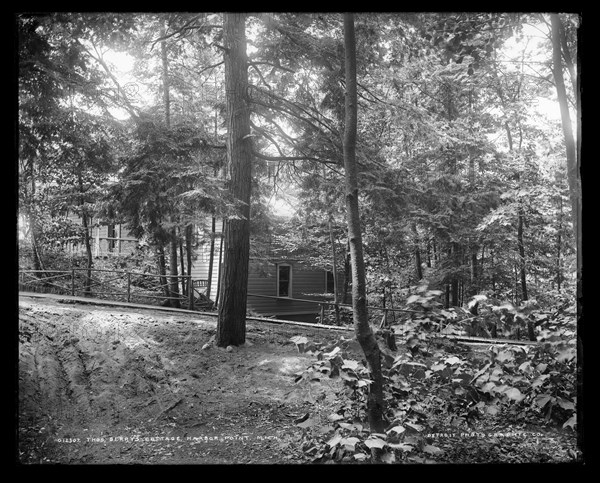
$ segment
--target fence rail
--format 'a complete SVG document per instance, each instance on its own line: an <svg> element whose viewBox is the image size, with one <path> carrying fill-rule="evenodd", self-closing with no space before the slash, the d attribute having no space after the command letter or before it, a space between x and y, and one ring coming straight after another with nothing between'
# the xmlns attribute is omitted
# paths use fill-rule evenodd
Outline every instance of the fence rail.
<svg viewBox="0 0 600 483"><path fill-rule="evenodd" d="M130 302L145 302L149 300L161 300L163 304L187 307L192 310L206 304L197 300L204 295L202 289L208 285L201 280L192 280L191 276L183 275L173 276L115 270L78 268L73 268L69 270L19 270L19 291L28 291L69 295L81 295L96 298ZM178 292L172 292L171 288L175 283L177 279Z"/></svg>
<svg viewBox="0 0 600 483"><path fill-rule="evenodd" d="M323 300L303 299L287 297L268 296L267 295L247 293L248 297L265 298L269 299L286 300L310 304L319 304L319 323L323 324L325 320L325 311L328 306L334 309L352 309L352 305ZM378 307L369 305L368 307L369 311L374 311L383 313L383 317L381 322L381 326L387 326L389 321L389 313L395 314L396 313L419 313L419 311L404 309L398 309L389 307Z"/></svg>

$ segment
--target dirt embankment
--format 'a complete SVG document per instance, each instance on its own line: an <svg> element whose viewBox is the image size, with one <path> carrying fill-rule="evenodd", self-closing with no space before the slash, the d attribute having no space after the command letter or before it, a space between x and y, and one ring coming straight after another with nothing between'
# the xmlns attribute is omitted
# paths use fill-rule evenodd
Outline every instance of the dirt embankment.
<svg viewBox="0 0 600 483"><path fill-rule="evenodd" d="M335 400L336 381L326 384L294 384L295 374L314 361L310 355L300 354L289 339L295 335L310 335L308 328L272 326L266 323L248 322L247 345L229 351L213 347L201 349L215 335L216 319L193 314L161 312L153 310L66 304L51 300L21 297L19 309L19 458L22 463L270 463L295 462L299 451L294 447L302 433L293 421L307 413L327 415ZM318 337L334 337L324 330Z"/></svg>

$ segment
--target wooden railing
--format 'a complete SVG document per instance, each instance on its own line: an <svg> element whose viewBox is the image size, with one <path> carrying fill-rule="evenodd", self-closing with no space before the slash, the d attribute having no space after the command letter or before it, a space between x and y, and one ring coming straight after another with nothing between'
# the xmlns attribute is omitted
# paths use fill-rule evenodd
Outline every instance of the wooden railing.
<svg viewBox="0 0 600 483"><path fill-rule="evenodd" d="M74 296L79 295L90 297L120 301L146 303L150 300L160 300L162 305L176 305L170 302L176 300L180 306L194 310L197 297L202 295L202 288L207 287L207 281L201 280L194 280L189 276L184 275L170 276L114 270L78 268L73 268L69 270L19 270L19 291L26 291L61 294ZM170 290L175 278L177 278L178 292L173 294Z"/></svg>
<svg viewBox="0 0 600 483"><path fill-rule="evenodd" d="M328 307L342 309L352 309L352 305L333 302L324 300L304 299L285 297L270 296L266 295L247 293L248 297L267 298L267 299L286 300L297 302L311 304L319 306L319 323L323 324L325 320L325 311ZM383 315L381 322L381 326L388 326L389 318L389 313L395 314L396 313L419 313L419 311L412 310L381 307L373 306L369 305L368 307L369 311L376 311L382 313Z"/></svg>

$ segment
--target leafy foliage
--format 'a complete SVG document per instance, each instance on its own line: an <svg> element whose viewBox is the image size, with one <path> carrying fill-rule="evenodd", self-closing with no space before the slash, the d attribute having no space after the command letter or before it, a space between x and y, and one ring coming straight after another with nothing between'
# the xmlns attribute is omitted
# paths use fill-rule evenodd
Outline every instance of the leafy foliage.
<svg viewBox="0 0 600 483"><path fill-rule="evenodd" d="M410 307L423 309L423 313L414 315L395 330L404 343L385 363L387 426L384 434L371 434L365 424L364 403L369 386L369 373L362 360L356 358L356 342L342 337L336 344L318 344L302 336L292 338L299 351L315 355L316 360L296 377L296 383L338 378L343 382L335 412L328 417L328 427L319 434L311 431L312 424L298 425L306 430L304 452L313 461L376 461L388 463L433 461L443 455L444 450L431 442L427 435L448 428L468 430L495 426L499 420L503 425L538 424L557 425L567 431L575 430L575 338L573 313L563 309L549 313L536 308L518 310L505 303L498 306L522 316L531 315L545 324L535 345L491 345L484 349L473 349L461 343L436 336L440 326L455 325L459 316L455 311L444 310L435 302L438 292L422 287L407 299Z"/></svg>

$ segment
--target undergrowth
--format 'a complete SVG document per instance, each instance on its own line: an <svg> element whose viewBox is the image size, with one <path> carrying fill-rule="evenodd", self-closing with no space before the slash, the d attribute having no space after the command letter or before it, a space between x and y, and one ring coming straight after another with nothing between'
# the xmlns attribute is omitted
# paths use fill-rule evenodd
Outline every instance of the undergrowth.
<svg viewBox="0 0 600 483"><path fill-rule="evenodd" d="M571 431L576 430L576 364L575 315L564 306L544 311L532 304L517 308L481 297L476 298L480 311L467 322L473 328L473 318L488 326L493 314L496 318L495 325L508 333L519 323L536 326L536 345L492 344L479 350L439 336L442 327L446 333L465 333L465 325L458 310L444 310L432 303L438 293L424 290L410 301L412 307L422 307L400 325L391 328L402 343L393 352L380 340L385 384L386 428L384 433L370 433L365 410L370 383L369 372L355 341L343 337L333 344L321 344L300 336L292 338L299 351L315 355L315 361L297 375L296 383L340 377L344 388L339 392L337 405L329 415L326 430L316 428L306 420L297 424L305 430L303 449L305 456L312 462L421 462L434 461L445 451L434 444L428 434L449 430L466 431L493 425L501 421L505 427L545 427Z"/></svg>

